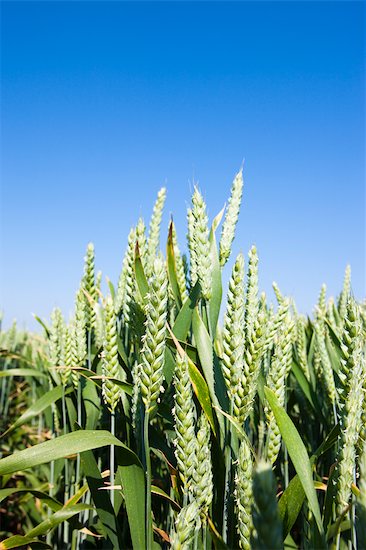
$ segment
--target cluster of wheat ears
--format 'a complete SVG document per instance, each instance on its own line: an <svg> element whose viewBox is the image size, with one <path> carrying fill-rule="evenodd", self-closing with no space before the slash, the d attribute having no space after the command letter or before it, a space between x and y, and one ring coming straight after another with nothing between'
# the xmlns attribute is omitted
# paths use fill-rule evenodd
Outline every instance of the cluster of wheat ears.
<svg viewBox="0 0 366 550"><path fill-rule="evenodd" d="M222 272L231 252L243 191L243 178L241 170L234 178L227 207L213 220L210 228L203 195L195 188L188 214L188 258L180 252L174 222L170 222L165 257L159 250L161 220L166 194L165 188L159 191L147 232L142 218L131 230L117 286L108 281L108 292L101 293L101 273L95 274L94 247L89 243L73 316L66 322L60 309L54 309L49 323L41 320L44 336L17 331L16 326L1 333L0 394L1 433L0 452L1 550L22 547L45 548L182 549L269 549L366 548L366 306L356 301L351 293L350 268L346 269L343 288L337 300L327 299L324 284L311 319L298 314L294 301L273 285L278 306L273 307L258 289L258 255L253 245L246 260L240 253L232 268L222 322L218 323L222 299Z"/></svg>

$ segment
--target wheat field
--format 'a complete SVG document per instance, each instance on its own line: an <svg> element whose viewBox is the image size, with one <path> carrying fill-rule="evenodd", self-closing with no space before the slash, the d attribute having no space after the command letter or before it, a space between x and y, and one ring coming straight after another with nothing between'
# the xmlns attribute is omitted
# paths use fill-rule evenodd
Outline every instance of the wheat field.
<svg viewBox="0 0 366 550"><path fill-rule="evenodd" d="M366 549L366 302L359 303L352 294L350 266L346 268L343 286L337 298L328 297L325 284L309 318L299 314L294 301L273 284L277 304L272 304L258 286L259 259L255 245L248 254L230 258L243 192L243 175L240 169L233 181L227 206L209 223L205 201L196 187L187 214L187 247L183 246L172 220L166 234L160 228L167 190L159 190L148 229L140 218L130 232L118 282L108 280L108 291L101 293L102 273L95 273L95 246L88 245L72 318L66 319L58 307L46 321L38 318L42 334L18 331L16 324L0 334L0 549L23 548L82 549L242 549ZM224 268L231 274L227 291L223 291L222 276Z"/></svg>

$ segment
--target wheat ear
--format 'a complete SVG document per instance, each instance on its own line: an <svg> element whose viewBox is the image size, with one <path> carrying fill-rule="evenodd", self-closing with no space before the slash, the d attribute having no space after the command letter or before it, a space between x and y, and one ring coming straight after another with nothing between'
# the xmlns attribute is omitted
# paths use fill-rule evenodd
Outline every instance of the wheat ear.
<svg viewBox="0 0 366 550"><path fill-rule="evenodd" d="M240 444L235 480L235 507L237 518L237 531L239 535L239 544L241 549L246 550L250 550L251 546L250 542L253 528L252 517L253 492L252 487L252 481L253 467L251 453L248 443L244 439Z"/></svg>
<svg viewBox="0 0 366 550"><path fill-rule="evenodd" d="M175 405L173 410L175 421L175 429L176 437L174 441L178 470L183 483L184 496L188 494L191 485L193 472L197 468L196 443L196 436L195 432L196 416L191 382L189 376L187 355L183 357L177 352L176 361L176 365L174 377L175 393Z"/></svg>
<svg viewBox="0 0 366 550"><path fill-rule="evenodd" d="M147 243L146 266L145 266L147 278L148 278L152 275L155 257L156 257L159 245L160 231L160 227L162 218L163 210L166 198L166 188L161 188L158 193L156 201L154 205L153 211L150 222L149 229L149 235Z"/></svg>
<svg viewBox="0 0 366 550"><path fill-rule="evenodd" d="M103 354L102 358L103 376L110 378L118 379L120 370L118 358L117 332L116 319L114 308L113 300L109 295L106 300L104 309L105 323L105 328L103 346ZM115 383L108 379L103 378L102 389L103 398L109 410L113 413L118 403L120 396L120 389Z"/></svg>
<svg viewBox="0 0 366 550"><path fill-rule="evenodd" d="M194 219L193 243L196 253L197 276L201 285L202 295L205 300L209 300L211 298L212 288L212 264L211 260L209 239L208 218L206 212L206 205L200 192L195 188L192 199L192 212Z"/></svg>
<svg viewBox="0 0 366 550"><path fill-rule="evenodd" d="M219 257L221 266L225 265L231 253L231 249L235 234L235 231L238 219L242 197L243 189L243 174L241 169L236 175L232 183L231 194L229 199L221 234L219 249Z"/></svg>
<svg viewBox="0 0 366 550"><path fill-rule="evenodd" d="M87 247L86 255L84 259L85 260L84 269L84 274L82 279L81 286L86 292L85 298L85 319L87 330L91 331L94 325L95 319L95 315L93 307L96 299L95 272L95 254L94 247L93 243L89 243Z"/></svg>
<svg viewBox="0 0 366 550"><path fill-rule="evenodd" d="M227 299L227 308L224 319L224 325L222 333L222 345L223 349L222 364L222 369L224 378L229 396L232 401L233 411L237 418L239 415L241 404L241 398L237 402L238 394L238 386L242 375L244 351L244 259L242 254L239 254L234 265L229 283Z"/></svg>
<svg viewBox="0 0 366 550"><path fill-rule="evenodd" d="M193 547L193 543L196 532L201 528L201 524L198 505L194 500L191 503L181 509L176 520L173 532L171 534L171 546L172 550L191 550Z"/></svg>
<svg viewBox="0 0 366 550"><path fill-rule="evenodd" d="M163 372L165 348L166 325L167 313L168 287L168 282L165 264L162 257L158 256L154 261L152 276L150 283L150 288L146 310L145 334L143 338L143 345L141 355L142 359L140 371L140 389L146 412L150 414L156 407L163 381Z"/></svg>

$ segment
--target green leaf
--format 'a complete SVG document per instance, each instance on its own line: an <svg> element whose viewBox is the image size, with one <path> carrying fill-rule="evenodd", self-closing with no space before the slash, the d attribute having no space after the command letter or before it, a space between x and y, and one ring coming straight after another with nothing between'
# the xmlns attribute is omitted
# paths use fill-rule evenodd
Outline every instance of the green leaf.
<svg viewBox="0 0 366 550"><path fill-rule="evenodd" d="M181 507L179 504L159 487L158 487L152 484L151 489L152 494L153 494L157 495L166 500L170 503L175 510L180 511Z"/></svg>
<svg viewBox="0 0 366 550"><path fill-rule="evenodd" d="M129 362L123 345L122 341L119 335L117 335L117 338L118 352L121 357L123 361L126 366L129 366Z"/></svg>
<svg viewBox="0 0 366 550"><path fill-rule="evenodd" d="M43 464L81 452L113 444L122 448L126 454L135 456L133 452L109 432L104 430L80 430L61 436L15 453L0 460L0 475L4 475L9 474Z"/></svg>
<svg viewBox="0 0 366 550"><path fill-rule="evenodd" d="M146 547L146 537L145 528L146 524L145 517L145 474L142 466L137 456L133 453L124 453L122 449L116 448L116 457L118 466L117 471L117 475L121 482L123 489L132 542L134 550L140 550Z"/></svg>
<svg viewBox="0 0 366 550"><path fill-rule="evenodd" d="M196 307L193 313L193 332L197 348L200 361L205 378L210 391L212 401L218 406L218 402L215 391L215 385L213 365L213 347L211 339Z"/></svg>
<svg viewBox="0 0 366 550"><path fill-rule="evenodd" d="M284 541L284 550L298 550L298 546L293 539L289 533Z"/></svg>
<svg viewBox="0 0 366 550"><path fill-rule="evenodd" d="M167 345L165 349L164 360L164 365L163 370L164 374L164 378L168 387L169 387L174 374L175 366L175 359L173 354L171 350Z"/></svg>
<svg viewBox="0 0 366 550"><path fill-rule="evenodd" d="M25 546L31 542L37 542L35 538L43 535L60 524L83 511L91 509L93 508L89 505L83 504L79 504L71 507L64 507L52 515L46 520L40 523L39 525L28 532L27 536L23 536L15 535L1 542L1 550L11 549Z"/></svg>
<svg viewBox="0 0 366 550"><path fill-rule="evenodd" d="M34 319L41 325L44 330L47 337L48 339L50 335L50 331L46 324L40 317L35 314L33 314Z"/></svg>
<svg viewBox="0 0 366 550"><path fill-rule="evenodd" d="M299 385L305 396L309 402L314 411L317 412L317 409L313 401L313 399L311 387L303 372L299 366L298 366L297 362L293 361L292 364L292 371Z"/></svg>
<svg viewBox="0 0 366 550"><path fill-rule="evenodd" d="M290 532L301 510L305 496L305 493L303 489L302 484L298 475L296 475L291 480L281 497L278 503L279 514L282 521L284 537L286 537Z"/></svg>
<svg viewBox="0 0 366 550"><path fill-rule="evenodd" d="M54 403L62 397L64 389L63 386L58 386L40 397L33 405L18 418L15 423L6 430L0 437L7 435L12 432L16 428L25 424L33 418L41 413L53 403ZM73 388L69 388L65 390L65 395L71 393L73 390Z"/></svg>
<svg viewBox="0 0 366 550"><path fill-rule="evenodd" d="M334 344L337 349L341 349L341 344L342 344L341 340L337 334L336 331L332 325L327 317L324 318L324 319L329 331L329 333Z"/></svg>
<svg viewBox="0 0 366 550"><path fill-rule="evenodd" d="M320 511L319 505L314 485L311 464L304 444L295 426L283 407L281 407L274 392L266 386L264 389L265 395L273 412L289 454L308 500L309 506L315 518L320 535L324 535L324 531Z"/></svg>
<svg viewBox="0 0 366 550"><path fill-rule="evenodd" d="M31 376L36 377L47 378L46 374L38 371L34 369L24 368L16 368L14 369L9 369L0 371L0 378L3 377L24 377Z"/></svg>
<svg viewBox="0 0 366 550"><path fill-rule="evenodd" d="M149 287L144 270L141 259L138 243L136 241L135 256L135 262L134 264L136 280L139 291L144 303L146 303L146 300L149 289Z"/></svg>
<svg viewBox="0 0 366 550"><path fill-rule="evenodd" d="M86 420L85 421L85 428L88 430L92 430L96 428L100 414L100 399L95 384L91 379L86 379L81 382L82 392L82 398L85 409Z"/></svg>
<svg viewBox="0 0 366 550"><path fill-rule="evenodd" d="M218 361L214 362L214 351L212 342L205 326L200 316L197 308L195 308L193 315L193 332L197 347L198 354L206 382L209 388L212 403L216 406L224 410L228 409L228 403L224 380L222 374ZM224 432L224 420L220 415L218 418L221 430Z"/></svg>
<svg viewBox="0 0 366 550"><path fill-rule="evenodd" d="M214 434L216 437L216 430L212 408L209 389L205 380L199 370L193 362L188 358L188 366L189 374L193 389L203 410L207 416Z"/></svg>
<svg viewBox="0 0 366 550"><path fill-rule="evenodd" d="M0 542L0 550L3 550L13 548L17 548L23 546L31 546L35 545L42 544L36 537L32 539L26 536L15 535L11 537ZM51 548L49 545L45 545L46 548Z"/></svg>
<svg viewBox="0 0 366 550"><path fill-rule="evenodd" d="M180 291L177 278L176 263L173 242L172 238L173 226L173 221L171 220L169 228L167 244L167 258L168 276L170 285L177 305L180 310L182 303L182 298L180 294Z"/></svg>
<svg viewBox="0 0 366 550"><path fill-rule="evenodd" d="M174 334L178 339L182 341L186 340L191 324L193 312L198 301L201 291L200 285L198 281L191 291L188 298L183 305L175 320L172 330Z"/></svg>
<svg viewBox="0 0 366 550"><path fill-rule="evenodd" d="M278 503L280 516L283 523L284 538L286 537L291 530L300 512L305 496L305 494L300 480L298 475L295 475L290 482L288 486L283 493ZM340 427L338 423L331 431L324 441L311 457L310 460L312 466L320 456L328 450L332 448L337 439L340 432Z"/></svg>
<svg viewBox="0 0 366 550"><path fill-rule="evenodd" d="M48 494L36 489L28 488L12 488L0 489L0 502L12 495L17 494L26 494L28 493L33 495L37 498L43 502L53 511L57 511L63 507L63 504L62 504Z"/></svg>
<svg viewBox="0 0 366 550"><path fill-rule="evenodd" d="M213 221L209 238L212 267L212 295L209 304L209 309L210 323L212 334L213 341L215 337L220 310L222 297L222 281L221 270L215 235L215 232L220 222L224 212L223 208L222 211L217 215Z"/></svg>
<svg viewBox="0 0 366 550"><path fill-rule="evenodd" d="M130 383L114 378L106 376L100 375L96 375L91 377L92 380L98 380L102 383L102 380L109 380L119 387L126 393L131 396L132 396L133 392L133 385ZM99 386L103 385L101 383L97 385Z"/></svg>
<svg viewBox="0 0 366 550"><path fill-rule="evenodd" d="M216 435L216 431L212 407L209 389L205 379L202 375L197 367L191 360L185 352L175 336L168 325L168 330L175 344L178 351L182 356L186 354L188 361L188 366L189 374L193 389L203 410L206 414L212 428L214 434Z"/></svg>
<svg viewBox="0 0 366 550"><path fill-rule="evenodd" d="M103 532L107 540L106 543L107 548L110 545L116 550L123 547L122 544L122 538L117 519L111 503L109 492L101 490L100 489L105 486L94 456L93 452L90 450L81 453L81 460L83 468L95 507L102 526Z"/></svg>
<svg viewBox="0 0 366 550"><path fill-rule="evenodd" d="M115 300L115 294L116 294L114 285L113 284L109 278L107 276L107 282L110 293L113 300Z"/></svg>

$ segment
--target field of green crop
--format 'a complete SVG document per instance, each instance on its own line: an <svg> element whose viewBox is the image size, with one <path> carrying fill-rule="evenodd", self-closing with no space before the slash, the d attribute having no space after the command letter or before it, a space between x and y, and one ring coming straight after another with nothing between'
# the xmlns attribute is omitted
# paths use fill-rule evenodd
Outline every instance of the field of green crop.
<svg viewBox="0 0 366 550"><path fill-rule="evenodd" d="M40 319L42 335L18 332L16 325L0 334L0 550L16 548L71 548L208 550L213 549L366 549L366 303L358 303L352 295L350 267L346 268L343 287L336 300L327 297L324 284L310 319L298 314L294 300L284 295L274 283L277 305L272 305L258 288L258 256L254 245L246 258L240 254L229 262L242 197L243 179L241 170L234 178L228 205L209 225L205 203L199 190L195 188L188 214L187 257L180 252L175 226L171 221L167 235L159 235L166 191L159 191L148 230L141 218L131 230L119 280L101 293L101 273L95 274L93 245L89 243L73 316L67 322L59 308L52 311L49 322ZM223 266L231 274L228 290L222 288Z"/></svg>

